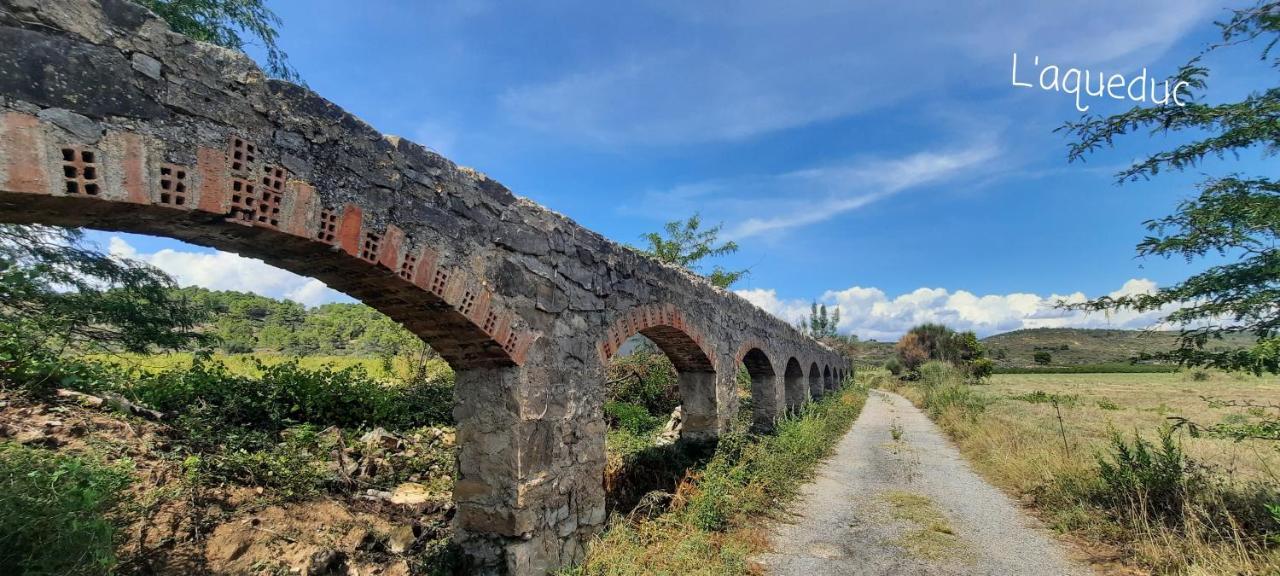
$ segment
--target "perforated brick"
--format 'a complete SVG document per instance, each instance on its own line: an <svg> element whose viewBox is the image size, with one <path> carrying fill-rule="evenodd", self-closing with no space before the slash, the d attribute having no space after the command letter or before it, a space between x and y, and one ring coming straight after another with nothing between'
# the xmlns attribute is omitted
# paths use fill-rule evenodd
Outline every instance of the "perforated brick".
<svg viewBox="0 0 1280 576"><path fill-rule="evenodd" d="M64 188L67 195L99 196L101 190L99 181L100 173L96 152L88 149L71 147L63 147L61 151Z"/></svg>
<svg viewBox="0 0 1280 576"><path fill-rule="evenodd" d="M179 207L186 207L189 203L189 184L188 179L189 171L187 167L179 165L166 163L159 168L158 181L159 189L158 202L163 205Z"/></svg>

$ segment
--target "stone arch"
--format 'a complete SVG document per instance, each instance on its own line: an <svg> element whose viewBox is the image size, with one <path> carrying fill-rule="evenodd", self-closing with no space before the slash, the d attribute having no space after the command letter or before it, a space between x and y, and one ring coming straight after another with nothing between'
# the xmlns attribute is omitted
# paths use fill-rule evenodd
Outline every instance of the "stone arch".
<svg viewBox="0 0 1280 576"><path fill-rule="evenodd" d="M823 372L823 387L825 391L832 390L835 386L832 375L832 371L829 365L824 365Z"/></svg>
<svg viewBox="0 0 1280 576"><path fill-rule="evenodd" d="M822 384L820 373L820 369L817 363L812 362L808 371L808 384L810 396L814 398L819 398L824 395L825 391Z"/></svg>
<svg viewBox="0 0 1280 576"><path fill-rule="evenodd" d="M393 318L432 346L455 369L520 365L538 335L475 273L441 259L441 252L456 250L407 235L396 223L375 221L359 202L349 201L339 205L322 199L313 186L267 158L267 151L247 138L228 133L223 149L204 146L189 147L133 132L109 131L94 143L19 111L0 115L0 172L8 177L0 185L0 201L6 202L3 221L89 228L163 236L252 257L305 276L314 277Z"/></svg>
<svg viewBox="0 0 1280 576"><path fill-rule="evenodd" d="M778 385L778 379L771 360L761 347L748 343L737 357L746 368L751 379L751 391L753 406L753 428L760 432L771 432L776 422L783 394Z"/></svg>
<svg viewBox="0 0 1280 576"><path fill-rule="evenodd" d="M784 384L786 411L793 413L799 410L809 397L805 380L805 375L798 360L793 356L787 362L784 374Z"/></svg>
<svg viewBox="0 0 1280 576"><path fill-rule="evenodd" d="M671 360L677 371L683 418L682 438L698 441L713 439L718 433L717 377L713 354L708 352L702 331L696 328L676 306L669 304L636 307L622 314L607 330L605 339L598 343L597 349L603 365L607 363L630 337L640 333L654 343Z"/></svg>

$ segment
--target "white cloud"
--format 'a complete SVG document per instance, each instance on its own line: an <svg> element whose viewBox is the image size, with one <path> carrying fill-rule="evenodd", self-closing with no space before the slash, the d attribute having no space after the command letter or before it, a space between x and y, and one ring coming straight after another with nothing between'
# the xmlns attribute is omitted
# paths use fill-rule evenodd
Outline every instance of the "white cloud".
<svg viewBox="0 0 1280 576"><path fill-rule="evenodd" d="M913 326L927 322L942 323L959 330L971 330L983 336L1025 328L1055 328L1059 327L1144 329L1160 326L1159 321L1170 309L1142 313L1123 311L1107 314L1055 309L1058 301L1083 302L1088 298L1082 293L1040 295L1029 293L990 294L980 296L964 290L951 291L941 288L922 288L890 298L881 289L855 286L842 290L825 292L817 301L830 307L839 306L841 316L839 330L843 333L853 333L864 339L895 340ZM780 299L772 288L735 291L761 308L790 323L809 316L810 301ZM1148 279L1130 279L1109 295L1118 296L1153 292L1158 286Z"/></svg>
<svg viewBox="0 0 1280 576"><path fill-rule="evenodd" d="M120 236L112 236L108 243L108 252L114 256L146 262L170 274L180 286L198 286L214 290L232 290L252 293L275 298L285 298L310 306L339 301L351 301L349 297L330 289L318 280L301 276L269 265L259 260L241 257L235 254L219 251L213 253L184 251L167 248L151 253L141 253Z"/></svg>
<svg viewBox="0 0 1280 576"><path fill-rule="evenodd" d="M1194 25L1205 22L1212 6L1201 0L1082 0L1075 2L982 2L920 3L874 0L865 2L817 1L800 4L759 1L735 3L730 11L719 5L694 3L638 4L629 8L662 24L670 33L648 34L611 26L572 40L593 46L593 57L506 90L499 99L500 108L515 122L571 139L606 145L665 145L736 140L864 113L919 95L942 94L1005 83L1011 52L1039 55L1062 65L1126 72L1155 60ZM577 12L593 17L596 10L615 10L607 4L577 7Z"/></svg>
<svg viewBox="0 0 1280 576"><path fill-rule="evenodd" d="M993 133L981 133L968 142L943 149L922 151L898 157L860 157L844 162L782 173L753 175L681 184L667 190L647 192L635 208L627 207L624 211L641 215L667 218L670 214L702 212L709 221L723 221L736 223L722 232L723 239L737 240L760 235L779 234L793 228L824 221L910 189L946 182L951 183L982 178L994 171L1008 169L1007 162L992 162L1002 154Z"/></svg>

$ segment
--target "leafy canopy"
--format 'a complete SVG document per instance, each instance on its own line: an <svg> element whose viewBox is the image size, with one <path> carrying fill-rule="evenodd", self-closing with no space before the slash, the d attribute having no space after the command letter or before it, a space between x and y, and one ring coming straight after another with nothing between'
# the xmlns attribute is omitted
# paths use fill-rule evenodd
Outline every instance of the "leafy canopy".
<svg viewBox="0 0 1280 576"><path fill-rule="evenodd" d="M67 348L143 352L153 347L177 349L201 342L203 338L195 329L206 317L203 308L181 297L170 278L160 270L143 263L108 256L84 244L81 231L49 227L0 224L0 332L22 335L21 344L29 348Z"/></svg>
<svg viewBox="0 0 1280 576"><path fill-rule="evenodd" d="M266 71L273 77L296 82L300 82L300 76L288 62L287 54L277 45L278 28L281 24L279 17L265 5L264 0L134 0L155 13L167 22L174 31L198 40L241 51L249 44L244 35L259 40L266 53Z"/></svg>
<svg viewBox="0 0 1280 576"><path fill-rule="evenodd" d="M703 230L700 215L695 214L686 220L669 222L665 224L663 233L651 232L641 236L649 245L641 251L664 262L677 265L698 273L702 260L734 253L738 250L738 245L731 241L718 244L718 237L723 225L717 225ZM748 270L729 271L716 264L706 276L713 284L722 288L728 288L748 274Z"/></svg>
<svg viewBox="0 0 1280 576"><path fill-rule="evenodd" d="M1188 365L1275 373L1280 372L1280 237L1280 183L1267 177L1228 174L1206 177L1198 186L1199 195L1180 204L1174 214L1144 223L1151 234L1137 245L1138 255L1193 260L1217 253L1235 260L1215 266L1150 294L1108 297L1062 307L1094 311L1134 310L1149 311L1172 305L1180 307L1164 319L1182 327L1178 349L1158 356ZM1280 148L1280 86L1263 87L1238 101L1213 104L1204 102L1210 71L1201 61L1206 54L1244 45L1261 45L1260 60L1280 70L1280 57L1273 50L1280 39L1280 0L1263 0L1246 9L1233 10L1231 19L1218 23L1222 38L1181 67L1171 82L1186 82L1189 100L1183 108L1171 102L1159 106L1137 107L1109 117L1089 115L1058 128L1077 139L1069 147L1069 161L1083 160L1098 149L1111 147L1117 138L1144 130L1153 135L1186 135L1190 140L1142 159L1115 175L1118 183L1150 179L1164 170L1183 170L1197 166L1210 157L1224 159L1251 152L1273 157ZM1205 350L1207 342L1231 333L1250 333L1258 339L1253 349L1226 352Z"/></svg>

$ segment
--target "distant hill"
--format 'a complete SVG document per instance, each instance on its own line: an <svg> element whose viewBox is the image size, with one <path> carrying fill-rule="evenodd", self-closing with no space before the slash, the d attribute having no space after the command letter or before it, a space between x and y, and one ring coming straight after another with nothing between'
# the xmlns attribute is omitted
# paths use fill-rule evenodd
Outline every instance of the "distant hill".
<svg viewBox="0 0 1280 576"><path fill-rule="evenodd" d="M1177 331L1148 331L1105 329L1039 328L1018 330L991 336L981 339L989 356L1001 367L1035 367L1034 354L1039 351L1049 352L1052 365L1070 366L1124 363L1141 354L1173 350L1177 345ZM854 355L855 363L862 365L881 365L894 355L894 342L858 342L858 348ZM1235 335L1210 344L1209 348L1227 350L1249 347L1255 342L1249 335Z"/></svg>
<svg viewBox="0 0 1280 576"><path fill-rule="evenodd" d="M1018 330L988 337L982 340L990 357L1003 366L1035 366L1033 355L1039 351L1049 352L1053 365L1071 365L1124 363L1139 355L1172 350L1176 348L1178 331L1151 331L1100 329L1039 328ZM1237 335L1209 344L1210 349L1232 350L1251 346L1255 339L1246 335Z"/></svg>

